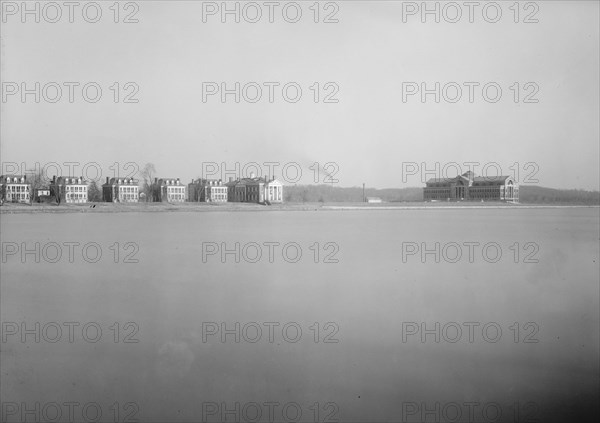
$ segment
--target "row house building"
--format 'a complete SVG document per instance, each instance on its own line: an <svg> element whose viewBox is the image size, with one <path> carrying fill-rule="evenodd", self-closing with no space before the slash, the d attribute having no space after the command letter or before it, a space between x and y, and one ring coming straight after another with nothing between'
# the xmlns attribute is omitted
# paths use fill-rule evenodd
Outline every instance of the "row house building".
<svg viewBox="0 0 600 423"><path fill-rule="evenodd" d="M186 186L177 178L156 178L150 188L150 201L159 202L214 202L218 203L231 202L245 202L262 204L283 203L283 184L274 178L257 177L252 173L249 178L230 179L228 184L219 179L207 179L201 178L193 181ZM74 177L54 176L48 185L36 188L32 194L32 184L27 181L27 175L1 175L0 180L1 201L29 203L33 200L40 202L55 201L59 203L85 203L89 202L88 189L88 182L82 177ZM105 182L102 186L102 201L107 202L137 203L140 199L139 179L117 177L111 178L107 177Z"/></svg>
<svg viewBox="0 0 600 423"><path fill-rule="evenodd" d="M132 178L110 178L106 177L106 183L102 185L102 198L104 202L138 203L139 199L139 180Z"/></svg>
<svg viewBox="0 0 600 423"><path fill-rule="evenodd" d="M0 200L3 202L31 203L31 185L27 180L26 175L2 175L0 178Z"/></svg>
<svg viewBox="0 0 600 423"><path fill-rule="evenodd" d="M515 179L510 176L484 177L477 177L473 172L469 171L453 178L432 178L427 181L423 193L425 201L454 201L458 200L479 201L494 201L519 202L519 186Z"/></svg>
<svg viewBox="0 0 600 423"><path fill-rule="evenodd" d="M278 203L283 203L283 184L274 178L270 179L263 177L257 177L252 173L249 178L242 178L234 181L230 180L226 185L228 189L228 201L233 202L246 202L263 204Z"/></svg>
<svg viewBox="0 0 600 423"><path fill-rule="evenodd" d="M155 181L152 185L152 194L154 202L186 202L186 188L179 178L160 178L162 179L155 178Z"/></svg>
<svg viewBox="0 0 600 423"><path fill-rule="evenodd" d="M193 202L217 202L222 203L228 201L228 187L223 183L221 179L205 179L201 178L193 181L188 185L188 201Z"/></svg>
<svg viewBox="0 0 600 423"><path fill-rule="evenodd" d="M66 177L60 176L58 177L54 176L49 188L50 190L50 195L54 197L58 203L64 202L67 203L84 203L88 202L88 182L82 177Z"/></svg>

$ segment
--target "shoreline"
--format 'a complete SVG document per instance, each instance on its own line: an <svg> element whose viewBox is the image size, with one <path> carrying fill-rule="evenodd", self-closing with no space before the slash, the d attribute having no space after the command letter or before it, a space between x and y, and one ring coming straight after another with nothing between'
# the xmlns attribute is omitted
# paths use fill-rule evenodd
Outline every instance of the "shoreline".
<svg viewBox="0 0 600 423"><path fill-rule="evenodd" d="M513 204L488 202L490 203L428 203L420 202L367 204L363 203L293 203L275 204L270 206L248 203L186 203L177 204L163 203L95 203L73 204L24 204L6 203L0 207L0 215L7 214L67 213L130 213L135 212L144 213L187 212L251 212L292 211L349 211L398 210L465 209L549 209L572 208L600 208L600 205L568 204Z"/></svg>

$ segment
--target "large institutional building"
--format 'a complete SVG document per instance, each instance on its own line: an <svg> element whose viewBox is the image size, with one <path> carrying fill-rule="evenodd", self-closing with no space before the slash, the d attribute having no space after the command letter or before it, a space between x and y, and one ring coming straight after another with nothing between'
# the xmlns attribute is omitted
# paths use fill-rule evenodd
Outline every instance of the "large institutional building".
<svg viewBox="0 0 600 423"><path fill-rule="evenodd" d="M193 180L188 186L188 201L193 202L227 202L228 195L227 193L228 187L220 180L199 178L201 179Z"/></svg>
<svg viewBox="0 0 600 423"><path fill-rule="evenodd" d="M25 175L2 175L0 178L0 197L2 201L12 202L29 203L31 198L30 189L30 185Z"/></svg>
<svg viewBox="0 0 600 423"><path fill-rule="evenodd" d="M519 202L519 187L514 178L508 176L486 177L478 177L470 171L452 178L433 178L428 180L423 192L425 201L457 201L461 200L474 201L494 201Z"/></svg>
<svg viewBox="0 0 600 423"><path fill-rule="evenodd" d="M243 178L226 183L227 187L228 201L233 202L269 203L283 203L283 185L276 178L269 179L262 177L256 177L252 173L250 178Z"/></svg>
<svg viewBox="0 0 600 423"><path fill-rule="evenodd" d="M160 178L162 179L155 178L155 182L152 186L153 202L186 202L186 188L179 178Z"/></svg>
<svg viewBox="0 0 600 423"><path fill-rule="evenodd" d="M133 202L137 203L139 200L139 183L137 179L131 178L110 178L106 177L106 183L102 185L102 191L103 201L108 202L122 202L126 203Z"/></svg>
<svg viewBox="0 0 600 423"><path fill-rule="evenodd" d="M61 176L57 178L54 176L50 186L50 191L60 203L63 201L67 203L84 203L88 202L88 182L82 177L65 177Z"/></svg>

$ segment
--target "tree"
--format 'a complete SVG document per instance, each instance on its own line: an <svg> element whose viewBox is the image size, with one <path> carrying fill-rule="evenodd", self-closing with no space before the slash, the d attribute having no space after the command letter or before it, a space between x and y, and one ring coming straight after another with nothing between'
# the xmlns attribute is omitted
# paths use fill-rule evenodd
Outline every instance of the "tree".
<svg viewBox="0 0 600 423"><path fill-rule="evenodd" d="M37 198L37 190L45 187L51 182L44 178L44 172L40 169L35 170L27 170L26 173L27 182L30 184L30 202L34 202L34 198Z"/></svg>
<svg viewBox="0 0 600 423"><path fill-rule="evenodd" d="M301 199L303 203L306 203L308 200L308 191L307 189L303 189L301 195Z"/></svg>
<svg viewBox="0 0 600 423"><path fill-rule="evenodd" d="M102 192L98 185L97 181L91 181L88 187L88 201L91 202L101 202L102 200Z"/></svg>
<svg viewBox="0 0 600 423"><path fill-rule="evenodd" d="M155 164L151 163L146 163L146 164L139 173L142 179L143 183L141 191L144 195L146 201L151 201L152 197L153 199L152 192L152 188L153 180L156 174ZM141 194L139 198L142 198Z"/></svg>
<svg viewBox="0 0 600 423"><path fill-rule="evenodd" d="M44 179L43 171L39 170L35 171L31 170L33 171L27 171L27 182L31 183L31 188L35 190L41 188L48 183L50 182Z"/></svg>

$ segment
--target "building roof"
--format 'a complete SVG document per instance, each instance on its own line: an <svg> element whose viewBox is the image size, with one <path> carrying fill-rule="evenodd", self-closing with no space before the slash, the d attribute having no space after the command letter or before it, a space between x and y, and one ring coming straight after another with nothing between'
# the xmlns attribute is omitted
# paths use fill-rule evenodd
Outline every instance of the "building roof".
<svg viewBox="0 0 600 423"><path fill-rule="evenodd" d="M179 178L161 178L157 180L158 185L179 185L183 186L184 185L180 180Z"/></svg>
<svg viewBox="0 0 600 423"><path fill-rule="evenodd" d="M475 175L472 171L468 171L464 173L465 174L454 176L456 177L448 178L433 178L429 179L426 183L442 183L444 182L449 183L457 180L460 179L467 181L471 181L475 179Z"/></svg>
<svg viewBox="0 0 600 423"><path fill-rule="evenodd" d="M255 178L249 177L251 178L243 178L228 182L225 185L233 187L237 185L251 185L270 184L274 183L281 184L281 182L276 179L272 179L270 180L265 177L253 177Z"/></svg>
<svg viewBox="0 0 600 423"><path fill-rule="evenodd" d="M27 176L25 175L1 175L0 178L0 183L27 183ZM6 180L10 178L10 182Z"/></svg>
<svg viewBox="0 0 600 423"><path fill-rule="evenodd" d="M134 178L126 178L114 177L107 180L107 182L102 186L107 185L136 185L136 187L139 183L139 180Z"/></svg>
<svg viewBox="0 0 600 423"><path fill-rule="evenodd" d="M431 183L442 183L444 182L449 183L454 181L457 180L458 177L453 177L455 178L431 178L425 182L428 184Z"/></svg>
<svg viewBox="0 0 600 423"><path fill-rule="evenodd" d="M56 183L68 185L87 185L87 183L85 179L81 176L82 177L76 177L70 176L66 177L62 176L60 176L56 178Z"/></svg>
<svg viewBox="0 0 600 423"><path fill-rule="evenodd" d="M460 179L471 182L476 186L489 185L504 185L507 179L512 179L511 176L506 175L496 176L474 176L473 172L469 171L462 175L457 176L452 178L432 178L426 181L426 184L439 183L445 183L449 184L456 181Z"/></svg>
<svg viewBox="0 0 600 423"><path fill-rule="evenodd" d="M220 179L208 179L200 178L196 180L193 180L191 184L189 185L194 185L213 186L224 186L228 184L223 184L222 180Z"/></svg>
<svg viewBox="0 0 600 423"><path fill-rule="evenodd" d="M505 175L500 175L502 176L488 177L475 177L473 180L473 185L503 185L505 184L507 179L511 179L511 176Z"/></svg>
<svg viewBox="0 0 600 423"><path fill-rule="evenodd" d="M254 185L267 183L267 180L263 177L256 177L252 178L242 178L242 182L250 185Z"/></svg>

